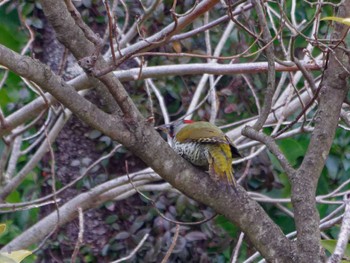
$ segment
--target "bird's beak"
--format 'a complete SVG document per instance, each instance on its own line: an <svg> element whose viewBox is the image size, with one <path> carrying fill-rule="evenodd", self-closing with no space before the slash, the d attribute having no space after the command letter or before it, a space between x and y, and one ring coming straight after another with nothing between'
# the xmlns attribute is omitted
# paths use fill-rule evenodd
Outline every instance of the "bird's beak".
<svg viewBox="0 0 350 263"><path fill-rule="evenodd" d="M157 127L156 128L157 131L161 131L167 134L169 134L170 130L170 124L163 124L165 125L161 125Z"/></svg>
<svg viewBox="0 0 350 263"><path fill-rule="evenodd" d="M164 124L159 126L155 129L158 131L167 132L169 132L170 128L170 124Z"/></svg>

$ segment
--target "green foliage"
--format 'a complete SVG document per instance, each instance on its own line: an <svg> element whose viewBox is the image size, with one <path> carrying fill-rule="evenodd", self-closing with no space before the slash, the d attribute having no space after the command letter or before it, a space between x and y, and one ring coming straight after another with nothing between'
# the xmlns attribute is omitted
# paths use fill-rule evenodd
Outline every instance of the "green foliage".
<svg viewBox="0 0 350 263"><path fill-rule="evenodd" d="M321 240L321 244L328 252L333 253L335 249L337 242L337 240ZM342 263L349 263L350 261L350 247L348 244L344 253L343 259L347 259L345 260L341 260Z"/></svg>
<svg viewBox="0 0 350 263"><path fill-rule="evenodd" d="M18 17L17 12L13 10L9 13L7 13L5 8L0 8L0 18L1 16L0 30L1 34L0 35L0 44L2 44L9 48L10 48L18 52L25 42L27 37L20 27L20 23Z"/></svg>
<svg viewBox="0 0 350 263"><path fill-rule="evenodd" d="M224 216L220 215L218 215L215 219L216 224L217 224L221 227L232 237L237 237L237 234L239 229L234 224L227 220Z"/></svg>
<svg viewBox="0 0 350 263"><path fill-rule="evenodd" d="M330 16L332 17L325 17L320 20L329 20L344 24L350 26L350 19L349 17L345 18Z"/></svg>
<svg viewBox="0 0 350 263"><path fill-rule="evenodd" d="M20 263L23 259L32 254L32 252L27 250L18 250L16 251L11 251L11 253L5 252L1 252L0 255L0 262L5 263ZM5 233L6 229L6 224L0 224L0 239L1 241L4 233Z"/></svg>
<svg viewBox="0 0 350 263"><path fill-rule="evenodd" d="M278 141L278 144L281 150L291 165L294 167L300 164L300 160L305 154L307 145L300 143L298 140L294 139L286 138L288 139L283 139Z"/></svg>
<svg viewBox="0 0 350 263"><path fill-rule="evenodd" d="M106 216L102 220L109 228L109 243L104 246L97 256L92 255L90 245L83 246L80 251L82 262L97 262L99 256L114 258L125 256L138 244L146 232L152 234L131 262L147 262L162 259L174 236L174 224L162 219L146 200L138 197L127 202L106 202L100 209L104 211ZM185 262L201 255L210 262L228 262L240 230L224 217L219 215L212 222L192 227L182 227L178 241L171 260ZM251 91L239 75L228 75L223 77L217 85L218 114L217 124L226 124L256 115L258 111ZM317 194L325 194L347 179L350 167L350 137L348 132L339 130L319 182ZM182 116L187 110L201 76L176 76L169 78L158 78L154 80L164 98L172 120ZM156 205L167 217L186 222L197 221L212 214L211 210L182 195L168 193L160 197L151 192L150 197L158 200ZM0 24L0 43L18 52L28 40L28 34L21 25L14 4L0 9L0 17L3 18ZM20 78L10 72L6 82L0 93L0 104L6 116L33 99L35 94L26 88ZM27 176L20 186L7 197L6 202L12 203L30 200L41 196L42 185L51 186L52 179L44 176L48 171L40 166ZM14 238L39 219L39 208L3 215L2 220L12 227L0 235L0 244L4 245ZM294 168L298 168L307 150L310 136L302 135L289 139L277 140L278 145ZM126 149L122 149L115 154L115 159L120 161L116 166L105 160L91 172L103 171L92 177L87 177L77 183L76 189L84 191L108 179L110 166L117 167L130 154ZM99 0L82 0L75 3L79 9L85 22L91 25L104 27L106 23L105 9ZM147 36L174 21L168 11L174 2L168 0L161 3L149 19L139 25ZM231 34L222 51L223 56L241 53L255 41L249 34L237 27ZM44 26L44 21L35 14L41 9L38 1L23 1L17 1L21 5L23 18L39 35ZM150 115L149 100L146 94L143 81L130 81L127 86L129 94L144 116ZM266 193L266 187L261 191L272 197L290 198L290 183L274 155L269 154L274 172L283 185L281 189L274 188ZM293 219L284 214L274 206L263 204L264 209L286 234L295 230ZM179 44L183 52L204 54L205 46L204 34L199 34L188 39L181 40ZM202 58L153 56L146 59L149 66L183 63L206 62ZM96 130L92 130L84 135L93 141L97 141L96 149L101 152L108 151L113 145L113 141ZM315 9L310 7L306 2L298 2L295 14L298 23L312 21L315 16ZM261 102L266 88L266 73L256 73L248 75ZM70 166L77 168L77 174L82 174L94 159L76 156L71 161ZM233 63L267 60L261 52L253 54L262 47L256 44L248 52L254 56L241 57ZM208 119L210 112L210 103L207 98L201 107L194 112L194 119ZM226 25L218 25L210 31L213 48L217 44ZM135 3L130 10L130 24L136 20L138 15L144 13L141 4ZM175 9L178 14L184 13L192 7L194 1L180 1ZM334 210L336 206L326 205L317 205L322 218ZM69 241L63 232L51 246L58 251L61 245ZM226 9L216 7L209 20L216 19L226 14ZM116 14L117 23L122 26L125 22L125 12L117 7ZM280 34L283 38L274 40L276 45L281 40L288 46L290 40L284 36L290 34L289 30L283 29ZM308 43L301 37L297 37L294 44L296 49L304 49ZM243 243L240 260L251 253L248 243ZM253 10L246 23L249 28L256 23L256 16ZM162 122L159 105L155 102L154 107L157 122ZM322 12L328 16L334 12L330 5L322 6ZM30 155L22 157L17 167L18 172L29 159ZM327 234L337 238L339 227L333 227ZM184 30L189 30L202 26L203 20L198 21ZM254 178L248 183L257 189L262 183ZM174 46L167 45L156 51L170 52ZM285 12L290 14L292 1L286 1ZM321 23L320 34L326 34L327 23ZM323 246L331 251L334 242L324 242ZM0 156L5 146L4 142L0 141ZM307 34L313 29L307 26L302 32ZM24 135L35 133L37 129L33 128ZM31 141L24 143L23 148L30 146ZM0 69L0 80L4 75L4 70ZM277 10L277 3L269 2ZM332 16L324 19L340 20ZM276 53L279 58L281 50L276 49ZM315 51L313 55L318 55L321 51ZM147 7L149 2L142 1ZM282 75L277 72L277 79ZM156 102L154 94L151 99ZM276 28L280 22L276 20ZM202 93L201 100L206 95ZM113 169L112 176L116 176ZM304 84L299 83L297 88Z"/></svg>

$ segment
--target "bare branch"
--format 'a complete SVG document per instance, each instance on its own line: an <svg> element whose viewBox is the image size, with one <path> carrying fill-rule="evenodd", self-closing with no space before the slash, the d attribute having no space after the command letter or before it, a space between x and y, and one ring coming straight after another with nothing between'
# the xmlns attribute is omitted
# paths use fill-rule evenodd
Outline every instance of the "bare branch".
<svg viewBox="0 0 350 263"><path fill-rule="evenodd" d="M332 263L336 263L340 262L343 257L344 254L347 247L350 234L350 200L346 198L345 203L345 210L342 222L341 228L339 233L338 238L337 244L334 251L332 255L327 262Z"/></svg>
<svg viewBox="0 0 350 263"><path fill-rule="evenodd" d="M165 263L169 261L168 260L174 249L176 245L177 240L179 235L180 225L178 224L176 224L175 233L171 244L169 248L166 253L166 254L162 260L161 263Z"/></svg>
<svg viewBox="0 0 350 263"><path fill-rule="evenodd" d="M129 255L119 259L112 262L110 263L118 263L123 262L132 258L142 246L145 242L149 236L149 235L147 232L143 237L139 243Z"/></svg>
<svg viewBox="0 0 350 263"><path fill-rule="evenodd" d="M84 218L83 211L81 207L78 207L79 221L79 230L77 239L71 259L71 262L74 263L76 262L76 259L79 252L80 247L83 243L84 225Z"/></svg>
<svg viewBox="0 0 350 263"><path fill-rule="evenodd" d="M264 134L256 131L252 128L248 126L246 126L242 132L242 134L246 136L255 140L257 140L265 144L270 151L274 154L289 177L290 178L292 178L295 172L295 171L291 166L288 161L275 142L271 137Z"/></svg>
<svg viewBox="0 0 350 263"><path fill-rule="evenodd" d="M194 75L208 73L206 74L221 75L250 74L262 72L266 72L268 69L268 63L264 62L256 62L252 63L230 64L219 64L193 63L185 65L177 65L155 66L150 66L143 69L141 74L140 79L152 78L156 78L177 75ZM118 78L122 81L127 81L134 80L138 79L139 72L139 68L132 68L132 69L116 71L114 72ZM293 72L298 70L298 66L286 66L276 63L275 66L277 72L286 71L293 71ZM322 63L316 64L311 64L307 62L302 62L308 70L318 70L322 67Z"/></svg>
<svg viewBox="0 0 350 263"><path fill-rule="evenodd" d="M231 263L236 263L238 258L239 251L243 242L244 236L244 232L241 232L239 236L239 238L235 247L232 254Z"/></svg>
<svg viewBox="0 0 350 263"><path fill-rule="evenodd" d="M109 181L97 186L89 191L81 194L68 201L59 208L60 218L59 223L57 220L57 212L55 211L50 214L28 229L3 247L0 251L12 251L20 249L28 248L30 245L35 244L43 240L57 226L62 226L77 217L76 208L80 207L84 210L99 206L106 201L102 198L99 197L114 187L116 191L114 197L120 195L133 188L128 182L127 176L126 176ZM160 179L157 177L148 175L148 174L141 175L134 179L134 184L138 186ZM135 174L130 175L135 177ZM107 199L111 201L111 198Z"/></svg>
<svg viewBox="0 0 350 263"><path fill-rule="evenodd" d="M346 83L346 79L349 75L342 65L337 62L343 61L349 66L349 59L346 53L338 48L330 56L327 69L326 69L323 82L320 85L319 102L319 106L315 121L315 127L311 137L307 152L301 165L292 180L292 202L294 210L295 220L297 232L297 240L298 256L299 260L313 262L319 261L322 256L320 250L319 214L316 208L315 194L318 180L325 163L327 157L333 140L338 123L341 107L349 88ZM350 16L350 1L344 0L337 16ZM336 26L331 38L338 39L347 31L347 27L339 24Z"/></svg>
<svg viewBox="0 0 350 263"><path fill-rule="evenodd" d="M265 50L265 52L268 62L268 72L267 87L264 98L264 103L261 112L257 121L253 126L254 129L258 131L262 128L266 121L270 112L272 105L272 100L275 88L275 69L274 48L271 42ZM271 34L267 25L266 18L264 12L263 6L260 0L254 0L255 9L257 13L263 34L264 44L270 43L272 38Z"/></svg>
<svg viewBox="0 0 350 263"><path fill-rule="evenodd" d="M126 162L125 164L126 168L126 172L129 179L130 184L131 184L136 192L144 198L149 201L150 201L153 207L157 212L159 216L163 218L165 220L176 224L177 225L197 225L205 223L211 220L218 215L216 214L211 215L213 216L208 217L196 222L182 222L174 220L171 219L165 216L158 208L155 201L148 197L137 189L137 188L131 179L129 175L128 168L128 163Z"/></svg>

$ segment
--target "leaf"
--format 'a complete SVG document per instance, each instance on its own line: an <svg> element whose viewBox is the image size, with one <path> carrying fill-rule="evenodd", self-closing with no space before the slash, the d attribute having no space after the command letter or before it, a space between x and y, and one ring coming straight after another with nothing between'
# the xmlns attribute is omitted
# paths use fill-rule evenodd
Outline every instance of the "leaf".
<svg viewBox="0 0 350 263"><path fill-rule="evenodd" d="M0 234L2 234L6 229L6 224L0 224Z"/></svg>
<svg viewBox="0 0 350 263"><path fill-rule="evenodd" d="M181 53L182 51L182 47L180 42L179 41L175 41L173 42L172 43L172 47L176 53Z"/></svg>
<svg viewBox="0 0 350 263"><path fill-rule="evenodd" d="M331 253L333 253L336 245L336 242L338 241L334 240L321 240L321 244L325 249Z"/></svg>
<svg viewBox="0 0 350 263"><path fill-rule="evenodd" d="M141 220L136 219L132 225L129 230L131 234L132 233L133 234L143 226L144 222L144 220L141 221Z"/></svg>
<svg viewBox="0 0 350 263"><path fill-rule="evenodd" d="M80 160L76 159L74 160L72 160L70 164L70 166L75 167L80 166Z"/></svg>
<svg viewBox="0 0 350 263"><path fill-rule="evenodd" d="M114 215L111 215L107 217L105 221L107 224L111 224L117 221L118 220L118 216Z"/></svg>
<svg viewBox="0 0 350 263"><path fill-rule="evenodd" d="M337 17L331 16L327 17L325 17L321 19L321 21L324 20L329 20L334 21L350 26L350 17L346 18Z"/></svg>
<svg viewBox="0 0 350 263"><path fill-rule="evenodd" d="M115 236L116 241L117 240L124 240L130 237L130 234L128 232L124 231L120 232Z"/></svg>
<svg viewBox="0 0 350 263"><path fill-rule="evenodd" d="M8 257L1 254L0 255L0 262L5 263L15 263L17 262L12 259Z"/></svg>
<svg viewBox="0 0 350 263"><path fill-rule="evenodd" d="M335 249L337 242L337 240L321 240L321 244L325 249L331 253L333 253ZM343 257L346 258L350 258L350 245L347 245L345 252Z"/></svg>
<svg viewBox="0 0 350 263"><path fill-rule="evenodd" d="M10 262L14 262L18 263L22 261L23 259L32 254L32 252L27 250L17 250L19 251L14 251L10 253L5 252L1 253L0 252L0 256L2 256L8 258L13 261L8 261ZM3 262L2 260L1 262Z"/></svg>
<svg viewBox="0 0 350 263"><path fill-rule="evenodd" d="M330 155L329 155L326 161L326 165L329 175L332 179L336 179L339 171L341 161L339 157L338 156Z"/></svg>
<svg viewBox="0 0 350 263"><path fill-rule="evenodd" d="M207 238L205 234L199 231L193 231L185 235L186 240L191 241L193 241L206 240Z"/></svg>
<svg viewBox="0 0 350 263"><path fill-rule="evenodd" d="M232 223L225 218L224 216L220 215L218 216L217 216L215 220L216 224L217 224L222 228L232 237L236 237L237 235L238 228Z"/></svg>
<svg viewBox="0 0 350 263"><path fill-rule="evenodd" d="M101 136L102 134L100 131L96 130L92 130L88 135L89 138L92 139L92 140L97 138Z"/></svg>
<svg viewBox="0 0 350 263"><path fill-rule="evenodd" d="M298 158L303 157L305 153L305 150L303 146L296 140L287 138L280 141L278 143L281 150L284 154L293 167L294 166L298 163Z"/></svg>

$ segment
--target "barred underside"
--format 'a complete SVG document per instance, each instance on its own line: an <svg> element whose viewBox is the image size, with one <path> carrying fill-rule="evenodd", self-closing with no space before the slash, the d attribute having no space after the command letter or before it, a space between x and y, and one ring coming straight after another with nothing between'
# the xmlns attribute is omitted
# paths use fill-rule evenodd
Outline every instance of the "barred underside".
<svg viewBox="0 0 350 263"><path fill-rule="evenodd" d="M172 133L173 143L174 150L185 159L195 165L207 168L212 179L219 179L233 186L236 185L233 174L232 163L233 157L239 157L240 155L233 143L218 127L208 122L199 121L201 122L186 123L180 122L173 126L174 128Z"/></svg>
<svg viewBox="0 0 350 263"><path fill-rule="evenodd" d="M190 162L194 165L204 167L208 170L210 175L212 179L217 180L219 179L226 182L230 185L234 186L236 185L235 180L233 175L232 162L232 156L229 144L218 143L217 141L213 141L209 139L204 139L199 142L195 141L180 143L174 137L173 143L173 147L176 152L185 159Z"/></svg>

